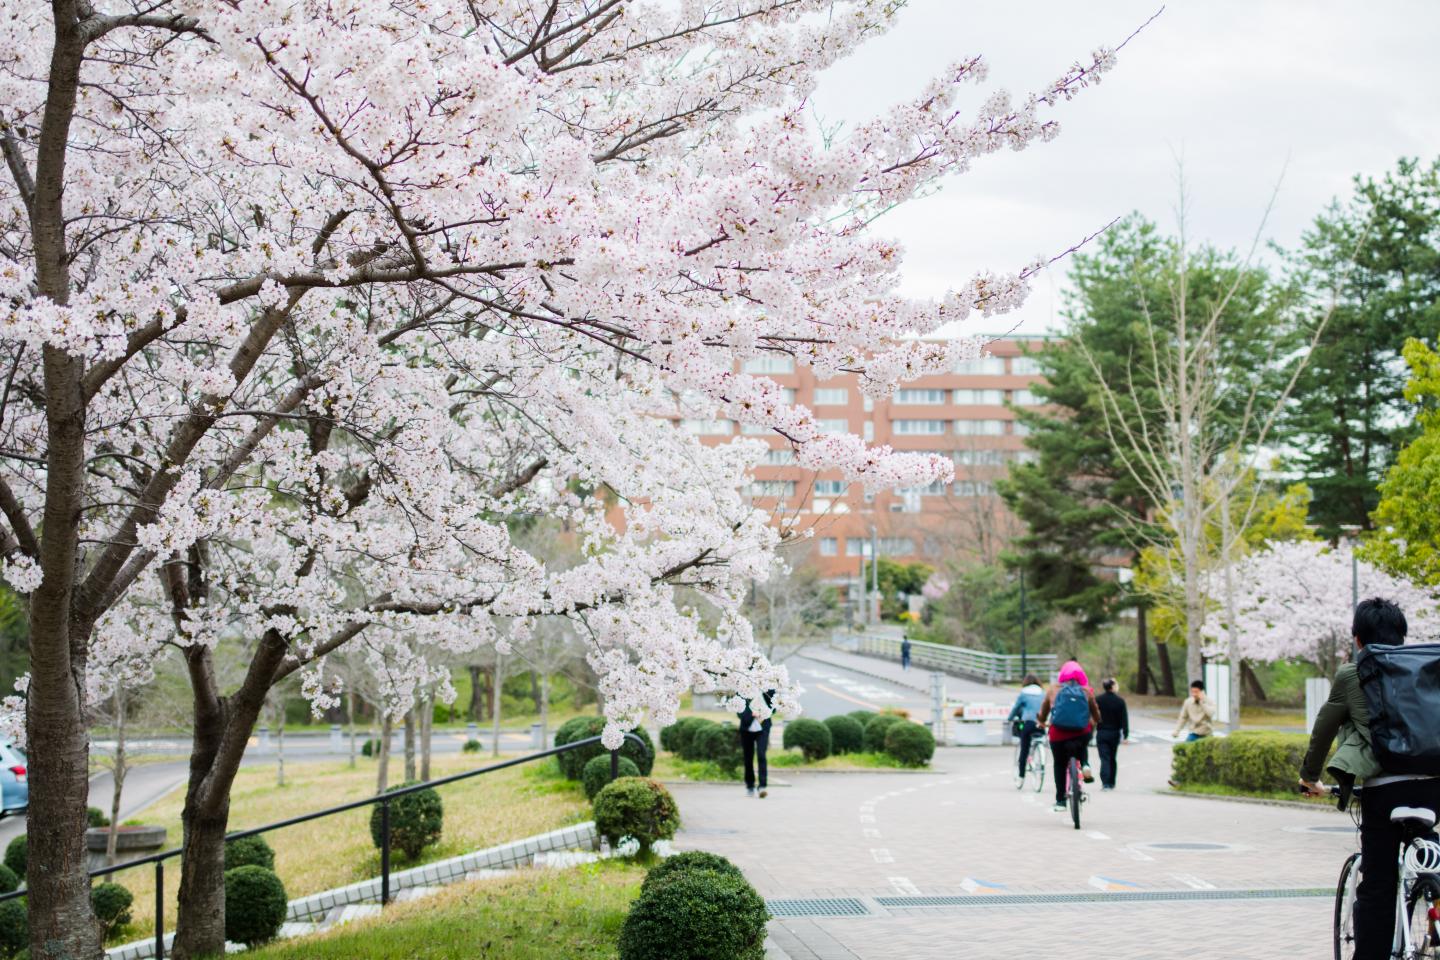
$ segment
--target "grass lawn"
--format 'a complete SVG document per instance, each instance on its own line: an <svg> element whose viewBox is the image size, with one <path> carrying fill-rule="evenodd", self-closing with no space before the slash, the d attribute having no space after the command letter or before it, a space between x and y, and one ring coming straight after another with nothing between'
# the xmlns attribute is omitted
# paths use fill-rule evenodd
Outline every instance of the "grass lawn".
<svg viewBox="0 0 1440 960"><path fill-rule="evenodd" d="M1335 810L1335 800L1329 797L1321 798L1308 797L1293 791L1246 791L1222 785L1194 783L1196 784L1181 784L1177 792L1199 794L1221 797L1234 797L1302 803L1319 807L1329 807Z"/></svg>
<svg viewBox="0 0 1440 960"><path fill-rule="evenodd" d="M439 788L444 806L443 837L413 864L393 850L391 868L397 870L541 833L590 818L590 808L579 785L563 780L553 762L539 761ZM368 807L269 833L264 836L276 853L276 869L291 899L379 875L379 855L369 835ZM362 759L354 770L344 761L286 763L287 786L276 787L274 766L242 768L236 779L231 797L230 830L256 826L374 795L376 763ZM134 892L133 923L111 942L124 942L154 934L154 867L144 866L111 877ZM185 796L181 788L145 811L144 822L168 827L168 847L178 846L182 838L180 816ZM486 765L491 760L467 755L433 756L432 775L436 778ZM179 879L179 859L166 862L167 928L173 928ZM400 782L403 772L403 761L392 757L391 784Z"/></svg>
<svg viewBox="0 0 1440 960"><path fill-rule="evenodd" d="M791 769L809 771L823 771L907 769L891 755L883 753L863 753L832 756L817 762L806 762L800 750L778 751L768 753L768 766L774 770ZM687 761L662 750L657 756L652 775L655 779L681 781L740 781L744 777L740 770L727 771L709 761Z"/></svg>
<svg viewBox="0 0 1440 960"><path fill-rule="evenodd" d="M511 877L457 884L421 900L391 905L380 918L350 923L319 935L283 942L246 954L260 960L464 960L477 957L487 960L612 960L616 955L616 945L625 916L644 876L643 868L611 860L570 870L524 870Z"/></svg>

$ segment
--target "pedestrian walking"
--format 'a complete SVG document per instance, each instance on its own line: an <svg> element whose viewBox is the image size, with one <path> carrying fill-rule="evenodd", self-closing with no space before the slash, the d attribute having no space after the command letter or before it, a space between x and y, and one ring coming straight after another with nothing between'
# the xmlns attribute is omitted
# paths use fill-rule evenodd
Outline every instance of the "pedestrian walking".
<svg viewBox="0 0 1440 960"><path fill-rule="evenodd" d="M1082 779L1087 783L1093 782L1094 778L1088 763L1088 745L1100 717L1096 699L1085 672L1077 661L1071 660L1062 667L1055 682L1048 689L1038 715L1040 724L1049 723L1048 740L1052 752L1055 788L1055 810L1066 810L1066 771L1071 758L1079 759L1082 769Z"/></svg>
<svg viewBox="0 0 1440 960"><path fill-rule="evenodd" d="M739 713L740 731L744 761L745 781L747 796L763 798L767 797L767 751L772 722L771 716L767 716L761 721L752 710L751 702L747 700L744 709ZM764 692L763 698L767 707L772 706L775 690Z"/></svg>
<svg viewBox="0 0 1440 960"><path fill-rule="evenodd" d="M1036 676L1032 674L1026 676L1020 692L1007 718L1012 727L1018 728L1019 745L1018 760L1018 779L1023 782L1032 742L1036 732L1039 711L1045 697L1045 690Z"/></svg>
<svg viewBox="0 0 1440 960"><path fill-rule="evenodd" d="M1190 683L1190 694L1181 704L1177 723L1173 735L1176 739L1188 727L1190 732L1186 738L1186 742L1192 742L1212 735L1216 712L1215 704L1205 695L1205 682L1199 678Z"/></svg>
<svg viewBox="0 0 1440 960"><path fill-rule="evenodd" d="M1129 739L1128 710L1125 700L1115 691L1117 683L1114 677L1103 681L1103 692L1096 700L1101 715L1095 739L1100 758L1100 776L1103 791L1113 790L1116 786L1118 753L1119 745Z"/></svg>
<svg viewBox="0 0 1440 960"><path fill-rule="evenodd" d="M901 648L901 660L902 668L908 670L910 665L912 645L908 636L902 639Z"/></svg>

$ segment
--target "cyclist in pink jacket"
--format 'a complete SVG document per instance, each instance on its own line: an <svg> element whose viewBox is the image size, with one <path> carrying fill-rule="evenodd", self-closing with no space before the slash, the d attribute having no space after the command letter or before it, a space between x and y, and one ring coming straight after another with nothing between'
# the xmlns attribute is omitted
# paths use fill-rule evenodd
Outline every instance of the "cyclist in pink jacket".
<svg viewBox="0 0 1440 960"><path fill-rule="evenodd" d="M1048 738L1052 753L1057 810L1065 810L1066 770L1071 757L1080 760L1084 782L1093 782L1093 775L1088 764L1088 744L1100 720L1099 707L1084 670L1076 660L1070 660L1063 665L1054 684L1049 687L1040 708L1038 720L1042 725L1049 721ZM1082 696L1085 705L1079 704Z"/></svg>

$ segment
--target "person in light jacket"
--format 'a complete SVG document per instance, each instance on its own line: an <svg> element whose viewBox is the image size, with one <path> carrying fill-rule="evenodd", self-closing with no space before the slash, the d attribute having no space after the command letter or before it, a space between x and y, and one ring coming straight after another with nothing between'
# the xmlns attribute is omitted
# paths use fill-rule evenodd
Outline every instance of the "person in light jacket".
<svg viewBox="0 0 1440 960"><path fill-rule="evenodd" d="M1036 731L1038 714L1045 695L1045 691L1038 678L1032 674L1025 677L1021 690L1007 718L1007 722L1013 726L1019 725L1019 767L1017 776L1023 781L1025 775L1027 760Z"/></svg>
<svg viewBox="0 0 1440 960"><path fill-rule="evenodd" d="M1188 727L1191 731L1185 740L1192 742L1212 735L1216 712L1215 704L1205 695L1205 685L1203 680L1197 679L1190 683L1190 695L1182 702L1173 736L1177 738Z"/></svg>

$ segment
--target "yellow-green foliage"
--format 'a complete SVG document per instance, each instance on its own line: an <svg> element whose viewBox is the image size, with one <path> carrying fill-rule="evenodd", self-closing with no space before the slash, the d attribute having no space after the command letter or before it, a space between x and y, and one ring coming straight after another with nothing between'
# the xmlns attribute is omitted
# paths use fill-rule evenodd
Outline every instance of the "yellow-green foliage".
<svg viewBox="0 0 1440 960"><path fill-rule="evenodd" d="M1361 556L1393 574L1403 576L1429 586L1440 586L1440 408L1440 354L1421 341L1410 339L1402 351L1412 373L1404 396L1419 407L1417 418L1422 433L1402 449L1380 485L1381 499L1373 516L1378 533L1363 546Z"/></svg>

